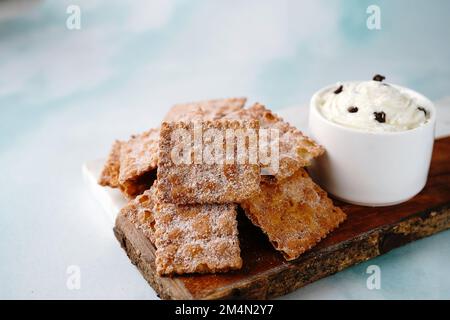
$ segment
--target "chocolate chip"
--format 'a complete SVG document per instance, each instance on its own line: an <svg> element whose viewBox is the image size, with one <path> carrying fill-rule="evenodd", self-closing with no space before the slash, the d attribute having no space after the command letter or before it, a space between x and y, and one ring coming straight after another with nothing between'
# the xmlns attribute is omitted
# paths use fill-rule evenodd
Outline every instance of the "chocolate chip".
<svg viewBox="0 0 450 320"><path fill-rule="evenodd" d="M386 114L383 112L374 112L375 120L381 123L385 123L386 119Z"/></svg>
<svg viewBox="0 0 450 320"><path fill-rule="evenodd" d="M341 85L333 92L336 94L338 94L342 92L343 90L343 86Z"/></svg>
<svg viewBox="0 0 450 320"><path fill-rule="evenodd" d="M385 76L383 76L378 74L374 76L373 79L375 81L383 82L381 81L385 80Z"/></svg>
<svg viewBox="0 0 450 320"><path fill-rule="evenodd" d="M358 112L358 108L354 106L351 106L347 109L349 113L354 113Z"/></svg>
<svg viewBox="0 0 450 320"><path fill-rule="evenodd" d="M424 115L427 116L427 110L424 108L420 106L417 108L418 110L424 112Z"/></svg>

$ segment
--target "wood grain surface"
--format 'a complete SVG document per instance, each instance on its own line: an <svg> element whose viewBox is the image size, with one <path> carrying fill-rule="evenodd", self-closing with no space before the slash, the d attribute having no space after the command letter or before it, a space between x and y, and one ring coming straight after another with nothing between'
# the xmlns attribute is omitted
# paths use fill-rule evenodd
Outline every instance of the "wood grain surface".
<svg viewBox="0 0 450 320"><path fill-rule="evenodd" d="M294 261L287 262L271 245L263 233L251 224L243 214L239 213L239 230L243 262L243 266L241 270L224 274L194 275L179 276L171 278L158 276L155 271L154 258L155 249L149 240L128 221L119 216L114 229L115 234L127 254L159 296L164 299L267 299L283 295L324 277L335 273L348 267L380 255L405 244L450 228L450 137L436 140L428 182L422 192L412 199L402 204L390 207L372 208L347 204L335 201L347 214L348 218L341 226L315 247Z"/></svg>

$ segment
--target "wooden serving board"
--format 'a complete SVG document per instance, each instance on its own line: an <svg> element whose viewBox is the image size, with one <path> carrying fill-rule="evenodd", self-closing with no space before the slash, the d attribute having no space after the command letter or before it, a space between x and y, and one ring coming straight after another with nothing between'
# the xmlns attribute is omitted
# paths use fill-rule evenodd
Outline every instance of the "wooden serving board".
<svg viewBox="0 0 450 320"><path fill-rule="evenodd" d="M241 270L224 274L196 275L179 276L172 278L158 276L155 271L154 257L155 249L148 239L130 223L119 216L114 231L117 238L134 264L138 267L144 277L162 299L263 299L281 296L326 276L333 274L348 267L380 255L405 244L450 228L450 137L436 140L428 182L423 191L417 196L405 203L391 207L375 208L364 207L336 202L348 215L348 219L336 230L311 250L294 261L288 262L272 247L264 234L247 220L242 213L239 217L239 229L243 266Z"/></svg>

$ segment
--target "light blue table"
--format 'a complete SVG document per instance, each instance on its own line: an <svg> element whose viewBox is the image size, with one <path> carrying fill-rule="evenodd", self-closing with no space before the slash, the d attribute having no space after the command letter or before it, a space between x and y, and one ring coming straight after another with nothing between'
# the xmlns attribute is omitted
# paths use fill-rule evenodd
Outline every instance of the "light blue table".
<svg viewBox="0 0 450 320"><path fill-rule="evenodd" d="M224 96L248 96L251 101L261 101L275 110L287 105L304 105L316 89L339 80L370 78L375 73L382 73L391 81L418 90L439 103L442 112L438 116L441 127L449 122L450 63L449 23L450 1L440 1L189 1L31 1L31 5L18 0L0 2L0 159L1 177L0 198L0 298L155 298L154 294L117 244L99 206L91 196L82 181L80 167L84 161L105 156L113 140L156 125L170 105L176 102ZM450 232L444 232L433 237L419 241L315 283L292 294L286 298L450 298ZM381 290L368 290L366 268L373 263L382 269ZM366 26L368 4L377 4L381 10L381 30L369 30ZM81 10L81 30L69 30L66 25L68 5L78 5ZM81 275L80 289L71 290L67 283L72 274L74 265ZM301 125L305 116L300 109L291 113L288 120Z"/></svg>

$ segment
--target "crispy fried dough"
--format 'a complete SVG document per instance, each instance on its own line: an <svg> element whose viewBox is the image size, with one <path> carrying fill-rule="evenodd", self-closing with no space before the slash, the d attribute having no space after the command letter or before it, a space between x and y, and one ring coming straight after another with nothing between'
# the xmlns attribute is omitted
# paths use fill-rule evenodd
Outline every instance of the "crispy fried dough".
<svg viewBox="0 0 450 320"><path fill-rule="evenodd" d="M130 179L119 185L120 190L126 198L130 199L134 199L134 198L150 188L156 179L157 174L157 170L155 169L138 176L134 179Z"/></svg>
<svg viewBox="0 0 450 320"><path fill-rule="evenodd" d="M156 170L158 159L158 151L159 129L151 129L143 133L133 136L126 142L122 142L116 141L98 183L104 186L119 187L124 194L131 199L149 188L153 181L152 177L156 175L156 172L149 173ZM245 104L247 98L230 98L222 99L210 100L174 105L166 117L167 121L190 120L214 120L219 119L229 113L234 112L242 108Z"/></svg>
<svg viewBox="0 0 450 320"><path fill-rule="evenodd" d="M148 239L153 243L155 243L155 229L154 208L156 200L155 196L156 188L152 187L151 189L147 190L142 194L138 196L134 199L129 201L129 202L126 206L122 208L119 214L125 216L137 229L141 230Z"/></svg>
<svg viewBox="0 0 450 320"><path fill-rule="evenodd" d="M259 191L260 169L257 160L253 163L248 159L243 163L236 162L237 156L230 163L205 163L205 152L202 153L203 158L197 163L195 157L189 154L190 163L175 163L172 158L172 151L183 149L184 140L172 138L179 130L183 130L191 137L188 143L195 150L194 138L195 139L194 131L199 124L202 132L206 132L211 129L219 133L213 137L218 139L218 144L222 150L226 150L225 139L227 129L234 133L238 130L245 132L253 131L256 142L259 128L258 121L205 121L198 123L171 122L162 124L160 138L160 156L157 175L159 183L158 188L159 195L165 202L178 204L231 203L242 201Z"/></svg>
<svg viewBox="0 0 450 320"><path fill-rule="evenodd" d="M128 141L123 143L120 152L120 162L119 185L123 193L129 198L133 198L137 195L150 188L156 176L156 171L158 159L158 152L159 128L154 128L137 135L133 135Z"/></svg>
<svg viewBox="0 0 450 320"><path fill-rule="evenodd" d="M118 176L119 178L120 160L120 150L123 143L122 141L116 140L111 148L111 150L103 169L99 178L98 183L103 186L108 186L116 189L119 185Z"/></svg>
<svg viewBox="0 0 450 320"><path fill-rule="evenodd" d="M285 179L292 175L302 167L309 165L312 159L324 153L324 149L297 129L286 122L280 117L257 102L250 108L239 110L233 113L226 115L224 119L255 119L259 120L261 129L277 129L279 132L279 170L273 174L279 181Z"/></svg>
<svg viewBox="0 0 450 320"><path fill-rule="evenodd" d="M243 108L246 102L246 98L228 98L222 99L208 100L174 105L169 111L164 119L165 122L189 121L200 120L217 120L222 118L228 114L239 110Z"/></svg>
<svg viewBox="0 0 450 320"><path fill-rule="evenodd" d="M241 203L241 205L249 219L265 233L274 247L281 252L287 260L292 260L297 258L304 252L312 247L340 224L346 217L345 213L339 208L335 207L325 192L313 182L304 169L300 169L292 176L282 181L261 182L261 193Z"/></svg>
<svg viewBox="0 0 450 320"><path fill-rule="evenodd" d="M209 273L224 272L242 268L242 262L240 254L236 215L236 206L232 204L218 205L178 205L163 203L158 203L155 208L155 216L156 260L157 272L161 275L166 275L190 273Z"/></svg>

